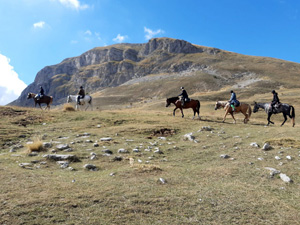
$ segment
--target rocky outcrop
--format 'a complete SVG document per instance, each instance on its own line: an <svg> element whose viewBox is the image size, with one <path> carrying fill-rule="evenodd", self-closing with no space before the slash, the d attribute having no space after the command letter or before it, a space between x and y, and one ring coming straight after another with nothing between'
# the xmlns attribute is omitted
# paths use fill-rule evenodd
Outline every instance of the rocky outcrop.
<svg viewBox="0 0 300 225"><path fill-rule="evenodd" d="M65 102L67 95L77 93L79 87L83 85L88 93L92 93L107 87L113 87L118 86L134 78L146 76L150 74L167 73L178 73L189 69L194 66L194 62L190 61L186 61L181 63L175 63L170 60L180 54L192 54L196 53L213 54L217 54L220 50L209 48L205 48L191 44L187 41L167 38L155 38L144 44L121 44L105 47L101 47L90 50L77 57L67 58L57 65L47 66L38 72L33 83L28 86L22 93L18 99L10 104L22 106L33 106L33 101L27 100L26 97L28 92L38 93L39 86L43 86L46 94L54 97L54 104L60 104Z"/></svg>

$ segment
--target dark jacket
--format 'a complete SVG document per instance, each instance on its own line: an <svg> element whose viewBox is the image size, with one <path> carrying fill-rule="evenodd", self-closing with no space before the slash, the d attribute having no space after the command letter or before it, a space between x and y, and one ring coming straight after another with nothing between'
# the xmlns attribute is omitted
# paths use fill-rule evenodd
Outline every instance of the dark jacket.
<svg viewBox="0 0 300 225"><path fill-rule="evenodd" d="M272 105L273 105L280 102L277 92L276 94L276 91L273 95Z"/></svg>
<svg viewBox="0 0 300 225"><path fill-rule="evenodd" d="M183 89L181 94L177 96L181 96L185 99L189 98L188 97L188 95L186 91L186 90Z"/></svg>
<svg viewBox="0 0 300 225"><path fill-rule="evenodd" d="M44 95L44 90L41 86L40 91L40 95Z"/></svg>
<svg viewBox="0 0 300 225"><path fill-rule="evenodd" d="M82 96L82 99L85 95L85 93L84 89L80 89L78 93L78 95Z"/></svg>

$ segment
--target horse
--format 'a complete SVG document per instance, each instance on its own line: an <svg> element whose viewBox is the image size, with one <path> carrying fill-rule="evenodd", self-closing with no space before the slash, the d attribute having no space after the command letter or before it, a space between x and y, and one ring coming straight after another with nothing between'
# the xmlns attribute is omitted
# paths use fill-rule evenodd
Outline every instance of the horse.
<svg viewBox="0 0 300 225"><path fill-rule="evenodd" d="M27 99L31 99L30 98L34 99L35 105L36 108L36 104L40 104L39 105L42 110L41 104L45 103L46 104L48 105L44 108L46 109L47 107L49 111L50 109L50 105L53 101L53 97L52 96L48 96L44 95L42 98L38 99L35 98L36 94L34 93L29 92L27 95Z"/></svg>
<svg viewBox="0 0 300 225"><path fill-rule="evenodd" d="M76 102L76 110L79 110L78 105L85 105L85 103L88 103L87 107L85 108L85 112L90 105L93 111L92 98L90 95L85 95L84 98L80 98L80 104L78 104L77 97L78 99L78 95L68 95L67 98L67 103L74 102Z"/></svg>
<svg viewBox="0 0 300 225"><path fill-rule="evenodd" d="M225 112L225 114L222 122L226 122L225 121L227 114L231 114L232 117L234 121L235 124L236 122L236 121L233 114L241 112L245 116L244 121L245 125L249 120L252 112L251 107L249 104L245 103L242 102L238 107L235 107L235 111L233 112L232 108L229 103L228 101L217 101L215 105L215 110L222 108L224 108Z"/></svg>
<svg viewBox="0 0 300 225"><path fill-rule="evenodd" d="M282 103L276 108L275 106L275 112L274 112L270 110L271 104L269 103L260 103L254 102L254 106L253 111L255 114L258 110L260 108L264 109L267 114L268 114L268 119L267 117L268 122L267 127L270 123L275 124L270 119L272 115L273 114L282 113L284 118L284 122L280 125L283 126L287 119L287 115L288 116L292 119L292 124L294 128L295 124L295 110L293 106L288 104Z"/></svg>
<svg viewBox="0 0 300 225"><path fill-rule="evenodd" d="M192 108L194 113L193 120L197 112L199 120L200 118L199 114L200 108L200 102L199 100L195 100L191 99L190 101L184 103L184 106L182 106L181 101L179 98L180 97L173 97L171 98L167 98L166 103L166 107L168 107L172 102L175 106L175 109L173 111L173 116L175 116L175 112L178 108L180 109L182 114L182 119L184 116L182 108L183 109Z"/></svg>

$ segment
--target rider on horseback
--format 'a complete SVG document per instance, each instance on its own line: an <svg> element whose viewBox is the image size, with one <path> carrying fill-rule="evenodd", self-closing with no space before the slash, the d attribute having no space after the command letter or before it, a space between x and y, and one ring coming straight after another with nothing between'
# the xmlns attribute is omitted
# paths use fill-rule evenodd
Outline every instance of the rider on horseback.
<svg viewBox="0 0 300 225"><path fill-rule="evenodd" d="M44 94L44 88L43 90L42 86L40 86L40 90L39 92L35 97L37 100L41 100L39 99L43 98Z"/></svg>
<svg viewBox="0 0 300 225"><path fill-rule="evenodd" d="M273 98L272 102L271 103L270 111L274 113L276 112L276 104L280 104L280 99L279 101L278 93L274 90L272 90Z"/></svg>
<svg viewBox="0 0 300 225"><path fill-rule="evenodd" d="M182 92L180 95L177 96L181 96L181 102L182 108L184 106L185 102L188 102L189 100L188 95L185 89L184 88L184 87L179 88L183 91Z"/></svg>
<svg viewBox="0 0 300 225"><path fill-rule="evenodd" d="M85 96L85 92L82 86L81 86L79 91L78 94L77 101L79 105L80 103L80 99L83 99Z"/></svg>
<svg viewBox="0 0 300 225"><path fill-rule="evenodd" d="M233 112L235 111L235 107L238 107L240 104L241 103L237 100L235 92L232 90L229 92L231 93L231 97L229 101L231 108L232 106Z"/></svg>

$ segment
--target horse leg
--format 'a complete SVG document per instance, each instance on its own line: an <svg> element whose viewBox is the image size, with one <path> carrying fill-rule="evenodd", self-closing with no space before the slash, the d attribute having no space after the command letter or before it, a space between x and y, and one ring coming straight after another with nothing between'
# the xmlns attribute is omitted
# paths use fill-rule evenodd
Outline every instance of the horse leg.
<svg viewBox="0 0 300 225"><path fill-rule="evenodd" d="M176 107L173 111L173 116L175 116L175 112L177 109Z"/></svg>
<svg viewBox="0 0 300 225"><path fill-rule="evenodd" d="M234 112L230 113L234 121L234 123L235 125L236 121L234 117L233 113Z"/></svg>
<svg viewBox="0 0 300 225"><path fill-rule="evenodd" d="M183 111L181 107L180 109L182 114L182 119L184 116Z"/></svg>
<svg viewBox="0 0 300 225"><path fill-rule="evenodd" d="M287 115L283 113L284 119L283 123L280 125L283 126L287 119Z"/></svg>
<svg viewBox="0 0 300 225"><path fill-rule="evenodd" d="M267 127L270 123L274 124L275 123L270 120L272 113L268 113L268 119L267 117L268 122Z"/></svg>

